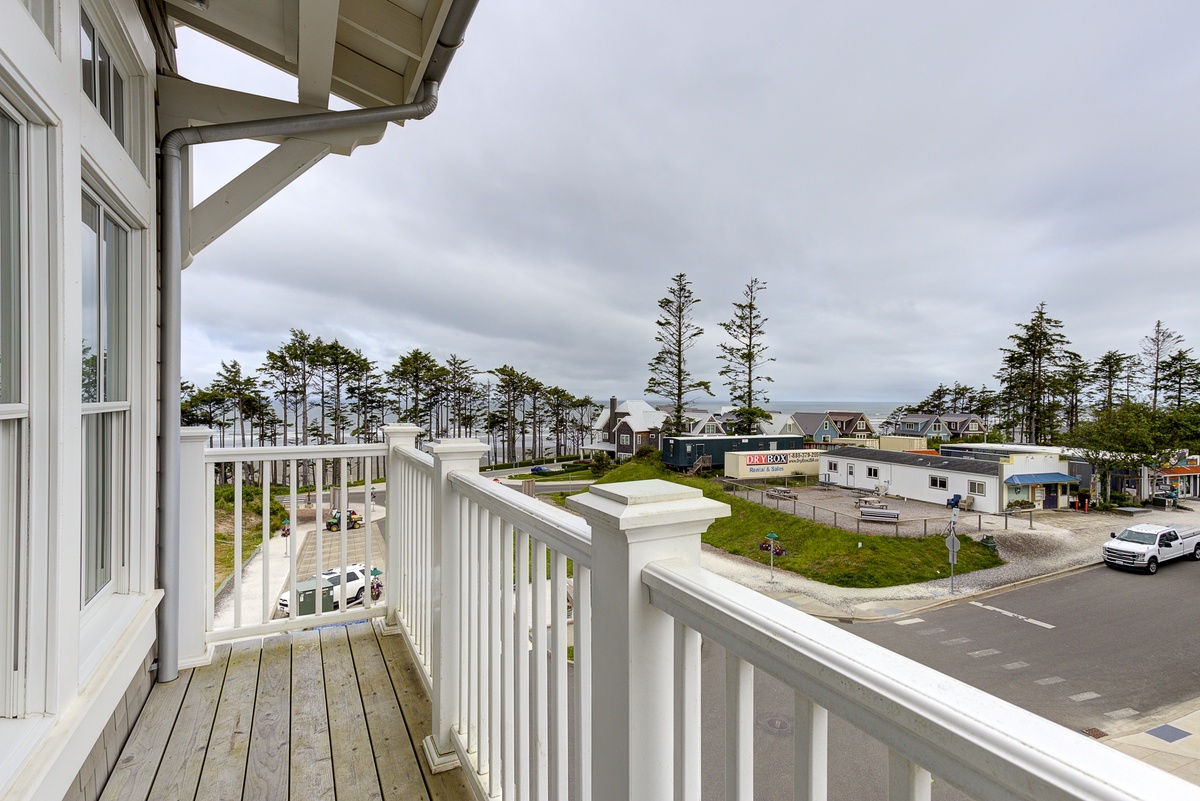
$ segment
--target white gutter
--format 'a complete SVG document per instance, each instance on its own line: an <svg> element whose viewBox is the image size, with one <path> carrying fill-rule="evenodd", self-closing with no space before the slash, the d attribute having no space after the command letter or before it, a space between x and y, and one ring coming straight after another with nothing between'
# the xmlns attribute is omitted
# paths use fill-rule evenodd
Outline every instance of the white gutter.
<svg viewBox="0 0 1200 801"><path fill-rule="evenodd" d="M159 584L166 594L159 608L157 681L170 682L178 677L180 510L181 277L182 263L181 237L183 208L182 149L191 145L273 136L295 136L381 122L422 119L437 109L438 81L426 80L417 102L394 106L182 128L171 131L161 141L161 244L160 259L161 301L160 338L159 544L158 555Z"/></svg>

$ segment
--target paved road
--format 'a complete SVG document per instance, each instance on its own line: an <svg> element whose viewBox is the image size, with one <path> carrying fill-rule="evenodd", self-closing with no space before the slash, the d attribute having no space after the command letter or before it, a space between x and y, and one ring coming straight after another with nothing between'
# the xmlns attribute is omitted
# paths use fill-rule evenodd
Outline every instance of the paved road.
<svg viewBox="0 0 1200 801"><path fill-rule="evenodd" d="M1200 690L1200 627L1193 625L1191 603L1200 574L1200 565L1187 559L1164 564L1155 576L1096 567L1062 578L893 621L842 625L854 633L1077 731L1091 727L1107 732L1124 730L1157 712L1196 697Z"/></svg>

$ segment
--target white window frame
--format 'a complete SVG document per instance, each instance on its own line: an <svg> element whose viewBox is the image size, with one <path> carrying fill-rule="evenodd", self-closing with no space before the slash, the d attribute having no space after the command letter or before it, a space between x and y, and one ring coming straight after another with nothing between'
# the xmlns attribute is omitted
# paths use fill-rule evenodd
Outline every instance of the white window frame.
<svg viewBox="0 0 1200 801"><path fill-rule="evenodd" d="M968 482L968 494L978 496L986 496L986 484L984 481L970 480Z"/></svg>
<svg viewBox="0 0 1200 801"><path fill-rule="evenodd" d="M29 150L28 125L25 118L0 98L0 112L13 126L15 181L0 184L0 191L13 190L15 215L10 234L17 244L8 267L14 272L6 277L0 264L0 280L12 280L15 284L8 309L0 308L0 321L11 316L0 336L16 342L7 357L17 362L6 378L17 387L0 399L0 639L0 717L21 717L25 710L25 678L30 596L28 568L28 517L27 500L29 425L28 385L29 381L29 238L28 200ZM0 260L8 257L1 251Z"/></svg>
<svg viewBox="0 0 1200 801"><path fill-rule="evenodd" d="M867 466L867 477L877 479L879 476L879 468L874 466Z"/></svg>
<svg viewBox="0 0 1200 801"><path fill-rule="evenodd" d="M631 445L631 439L630 435L626 433L619 434L619 445Z"/></svg>
<svg viewBox="0 0 1200 801"><path fill-rule="evenodd" d="M835 473L839 472L839 462L831 460L828 464L828 472Z"/></svg>
<svg viewBox="0 0 1200 801"><path fill-rule="evenodd" d="M97 313L98 317L97 389L94 401L82 400L80 463L80 600L84 613L84 626L112 593L127 591L130 541L131 487L131 395L132 391L130 321L133 305L131 295L135 238L132 230L91 187L82 189L82 196L98 208L96 256L100 276L108 277L114 265L106 263L110 252L106 235L110 223L124 233L124 252L115 297L107 297L103 280L98 281ZM120 366L119 388L110 387L108 364L117 362ZM114 344L120 347L119 359L105 356ZM114 311L119 317L113 329L106 325ZM81 253L90 244L81 237ZM93 543L100 537L99 548ZM107 565L102 575L100 565Z"/></svg>
<svg viewBox="0 0 1200 801"><path fill-rule="evenodd" d="M930 475L929 478L929 485L931 489L943 490L947 490L948 486L948 479L946 476Z"/></svg>
<svg viewBox="0 0 1200 801"><path fill-rule="evenodd" d="M103 28L94 22L95 16L86 8L80 7L80 61L81 89L121 145L128 148L129 139L129 80L126 71L122 69L120 58L114 58L114 40ZM85 34L90 34L92 57L89 62L84 60L86 48L84 44Z"/></svg>

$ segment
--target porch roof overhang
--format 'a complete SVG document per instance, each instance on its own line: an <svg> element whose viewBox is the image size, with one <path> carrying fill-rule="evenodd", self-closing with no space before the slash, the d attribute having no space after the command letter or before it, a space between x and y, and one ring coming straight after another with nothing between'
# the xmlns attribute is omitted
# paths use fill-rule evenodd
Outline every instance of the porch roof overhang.
<svg viewBox="0 0 1200 801"><path fill-rule="evenodd" d="M388 106L414 102L424 80L442 81L446 68L461 40L462 23L473 12L475 1L445 0L285 0L166 0L167 15L176 22L194 29L298 78L298 99L301 104L327 108L330 93L361 107ZM443 30L453 31L452 41L443 41Z"/></svg>
<svg viewBox="0 0 1200 801"><path fill-rule="evenodd" d="M1010 485L1037 485L1071 483L1079 483L1079 479L1073 476L1067 474L1057 473L1035 473L1033 474L1022 474L1010 476L1005 479L1004 483Z"/></svg>

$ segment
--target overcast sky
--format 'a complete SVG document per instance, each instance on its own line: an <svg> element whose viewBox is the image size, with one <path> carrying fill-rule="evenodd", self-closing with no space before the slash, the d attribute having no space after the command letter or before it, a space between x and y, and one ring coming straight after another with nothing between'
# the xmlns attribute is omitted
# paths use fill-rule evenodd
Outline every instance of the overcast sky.
<svg viewBox="0 0 1200 801"><path fill-rule="evenodd" d="M438 112L346 157L330 156L203 252L184 274L183 373L205 385L227 359L252 369L296 327L361 350L385 369L412 348L466 357L482 370L508 364L578 395L643 397L660 299L674 273L686 273L700 302L695 319L705 330L688 366L718 390L720 328L750 278L762 279L772 401L918 401L940 382L995 387L1000 347L1042 300L1078 353L1091 360L1112 349L1135 353L1157 319L1200 346L1200 3L1182 2L775 2L482 0L441 92ZM295 82L181 31L180 72L193 79L295 100ZM195 175L202 192L212 191L263 145L201 147Z"/></svg>

